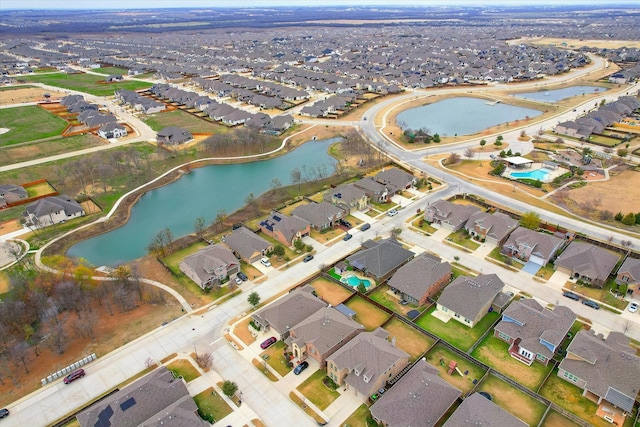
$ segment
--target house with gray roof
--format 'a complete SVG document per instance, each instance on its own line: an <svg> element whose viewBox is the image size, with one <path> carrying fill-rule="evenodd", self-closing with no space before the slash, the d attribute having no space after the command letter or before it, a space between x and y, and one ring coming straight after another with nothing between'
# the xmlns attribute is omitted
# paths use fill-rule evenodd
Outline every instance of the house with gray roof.
<svg viewBox="0 0 640 427"><path fill-rule="evenodd" d="M398 268L413 258L415 254L413 252L403 248L401 243L394 239L384 239L377 241L370 240L363 242L362 249L346 258L346 261L355 269L379 281L383 280Z"/></svg>
<svg viewBox="0 0 640 427"><path fill-rule="evenodd" d="M109 122L101 126L98 131L98 135L103 138L108 139L116 139L127 135L127 131L126 127L114 121L113 122Z"/></svg>
<svg viewBox="0 0 640 427"><path fill-rule="evenodd" d="M330 189L324 196L323 200L344 210L347 215L349 215L352 209L359 211L365 210L368 207L369 199L365 191L357 187L353 183L349 183Z"/></svg>
<svg viewBox="0 0 640 427"><path fill-rule="evenodd" d="M406 301L412 304L423 305L427 303L428 299L442 290L451 279L452 275L451 265L447 262L443 262L440 258L434 255L424 252L414 258L406 264L399 268L388 281L391 291L398 294L401 300Z"/></svg>
<svg viewBox="0 0 640 427"><path fill-rule="evenodd" d="M315 296L313 287L307 285L300 288L295 289L286 295L270 304L252 315L253 320L261 326L266 331L273 330L279 335L279 339L286 340L289 336L291 330L302 321L308 318L319 310L327 306L325 302Z"/></svg>
<svg viewBox="0 0 640 427"><path fill-rule="evenodd" d="M444 200L439 200L428 205L425 209L424 220L430 223L438 225L445 229L452 231L457 231L461 229L472 215L480 211L478 207L470 205L457 204Z"/></svg>
<svg viewBox="0 0 640 427"><path fill-rule="evenodd" d="M178 145L186 142L192 139L192 135L188 130L173 126L172 126L161 129L158 133L156 137L158 144L173 145Z"/></svg>
<svg viewBox="0 0 640 427"><path fill-rule="evenodd" d="M495 274L484 274L476 277L464 276L460 276L450 283L442 292L438 300L436 309L440 314L449 318L454 319L469 327L474 327L492 307L495 301L501 293L505 283Z"/></svg>
<svg viewBox="0 0 640 427"><path fill-rule="evenodd" d="M365 177L353 183L354 186L363 190L366 194L369 199L374 201L377 203L388 203L395 192L390 192L384 185L376 181L370 177Z"/></svg>
<svg viewBox="0 0 640 427"><path fill-rule="evenodd" d="M338 207L326 202L319 203L311 203L297 207L291 212L292 216L298 217L307 222L316 230L321 231L332 229L335 224L344 218L345 214L343 210Z"/></svg>
<svg viewBox="0 0 640 427"><path fill-rule="evenodd" d="M522 227L517 227L509 236L507 240L502 247L501 253L520 260L526 262L530 261L543 266L549 262L561 247L565 240L550 234L539 232Z"/></svg>
<svg viewBox="0 0 640 427"><path fill-rule="evenodd" d="M576 335L567 349L567 354L560 364L558 370L558 376L583 390L582 395L599 404L596 414L611 422L615 421L617 425L623 425L625 416L632 412L634 404L640 390L640 357L636 354L636 350L630 346L630 340L622 332L610 332L606 340L602 334L597 335L592 331L581 330Z"/></svg>
<svg viewBox="0 0 640 427"><path fill-rule="evenodd" d="M502 314L502 318L494 330L494 336L510 344L508 351L513 358L529 366L535 361L547 365L552 359L555 353L577 318L577 315L565 306L558 305L551 309L543 307L534 299L523 299L511 303Z"/></svg>
<svg viewBox="0 0 640 427"><path fill-rule="evenodd" d="M27 223L32 225L36 228L46 227L51 225L66 222L64 221L82 216L86 213L80 204L66 195L57 195L40 199L33 203L29 204L26 208L25 216Z"/></svg>
<svg viewBox="0 0 640 427"><path fill-rule="evenodd" d="M353 320L333 307L324 307L312 314L292 328L289 336L285 341L297 359L303 360L310 357L318 361L320 367L324 368L327 358L359 333L364 332L364 326Z"/></svg>
<svg viewBox="0 0 640 427"><path fill-rule="evenodd" d="M461 391L439 377L439 370L421 358L411 369L404 374L401 378L370 407L372 417L380 424L390 427L400 427L413 426L430 427L435 426L438 422L449 410L461 395Z"/></svg>
<svg viewBox="0 0 640 427"><path fill-rule="evenodd" d="M262 232L288 247L293 246L295 241L300 239L310 234L310 224L306 221L296 216L288 216L274 210L267 218L259 222L259 227Z"/></svg>
<svg viewBox="0 0 640 427"><path fill-rule="evenodd" d="M174 378L173 373L166 368L162 366L115 393L97 402L77 415L77 419L81 427L141 426L158 427L164 425L174 427L204 427L210 425L198 416L197 412L198 408L187 390L184 380Z"/></svg>
<svg viewBox="0 0 640 427"><path fill-rule="evenodd" d="M598 287L602 287L613 270L620 257L618 254L588 243L577 241L572 241L554 262L555 269L570 274L572 278L585 282Z"/></svg>
<svg viewBox="0 0 640 427"><path fill-rule="evenodd" d="M496 212L492 214L480 211L475 213L469 217L464 226L468 233L477 240L484 241L491 244L501 246L505 241L510 233L518 227L518 221L505 214L500 212Z"/></svg>
<svg viewBox="0 0 640 427"><path fill-rule="evenodd" d="M640 298L640 259L627 257L619 269L616 276L616 284L621 285L625 284L628 286L627 291L632 292L634 296Z"/></svg>
<svg viewBox="0 0 640 427"><path fill-rule="evenodd" d="M12 184L0 184L0 209L14 203L24 200L28 198L28 194L26 190L21 186Z"/></svg>
<svg viewBox="0 0 640 427"><path fill-rule="evenodd" d="M266 240L245 227L240 227L234 230L233 230L231 234L224 237L222 241L239 257L249 263L253 263L259 260L269 251L273 250L273 245Z"/></svg>
<svg viewBox="0 0 640 427"><path fill-rule="evenodd" d="M398 375L409 364L409 355L388 341L389 332L381 328L378 328L372 332L363 332L357 335L343 346L327 358L327 374L335 383L348 389L367 403L370 396L386 385L388 380Z"/></svg>
<svg viewBox="0 0 640 427"><path fill-rule="evenodd" d="M186 257L179 263L179 267L182 272L199 286L203 289L209 289L217 285L228 279L230 275L240 272L240 262L229 248L221 244L216 244L207 247L197 252Z"/></svg>
<svg viewBox="0 0 640 427"><path fill-rule="evenodd" d="M406 189L412 188L417 182L417 178L405 171L395 167L386 168L375 175L374 180L385 186L389 190L392 195Z"/></svg>
<svg viewBox="0 0 640 427"><path fill-rule="evenodd" d="M482 395L478 393L473 393L465 399L462 403L447 420L442 427L482 426L528 427L527 423L521 420Z"/></svg>

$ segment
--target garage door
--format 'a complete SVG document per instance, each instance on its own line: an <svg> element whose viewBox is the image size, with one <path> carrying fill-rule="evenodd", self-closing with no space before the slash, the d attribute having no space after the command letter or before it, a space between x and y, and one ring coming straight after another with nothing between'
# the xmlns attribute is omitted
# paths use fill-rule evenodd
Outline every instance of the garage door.
<svg viewBox="0 0 640 427"><path fill-rule="evenodd" d="M544 266L545 264L545 260L542 258L537 256L531 255L529 259L529 262L531 262Z"/></svg>

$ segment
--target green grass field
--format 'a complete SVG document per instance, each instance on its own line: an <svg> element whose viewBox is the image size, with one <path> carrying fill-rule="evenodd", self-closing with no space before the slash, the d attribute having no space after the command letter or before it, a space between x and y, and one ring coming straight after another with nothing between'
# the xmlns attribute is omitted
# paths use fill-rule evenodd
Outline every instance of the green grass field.
<svg viewBox="0 0 640 427"><path fill-rule="evenodd" d="M108 96L113 95L115 90L122 89L136 90L150 88L153 84L137 81L128 81L105 84L101 76L90 74L75 74L69 75L61 73L48 74L19 77L26 82L36 82L67 89L76 90L98 96Z"/></svg>
<svg viewBox="0 0 640 427"><path fill-rule="evenodd" d="M3 148L0 158L0 166L12 164L26 161L55 155L79 150L105 144L105 140L91 134L63 137L49 139L42 141Z"/></svg>
<svg viewBox="0 0 640 427"><path fill-rule="evenodd" d="M150 126L153 130L158 131L166 127L175 126L187 129L193 133L217 133L226 132L227 128L224 126L198 118L186 112L179 110L175 110L170 112L161 112L144 119L145 123Z"/></svg>
<svg viewBox="0 0 640 427"><path fill-rule="evenodd" d="M23 142L36 140L53 136L60 135L68 124L62 119L37 106L25 106L23 107L0 109L0 127L9 128L8 132L4 133L0 139L0 146L7 146Z"/></svg>
<svg viewBox="0 0 640 427"><path fill-rule="evenodd" d="M93 72L109 75L113 74L122 75L127 75L129 69L117 67L102 67L100 68L90 70Z"/></svg>

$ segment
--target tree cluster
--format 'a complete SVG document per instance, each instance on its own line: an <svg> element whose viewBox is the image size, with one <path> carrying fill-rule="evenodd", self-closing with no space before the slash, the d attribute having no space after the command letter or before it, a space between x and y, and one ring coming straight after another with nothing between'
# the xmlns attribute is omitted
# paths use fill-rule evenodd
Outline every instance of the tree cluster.
<svg viewBox="0 0 640 427"><path fill-rule="evenodd" d="M269 151L270 147L276 143L277 138L259 132L259 131L244 127L240 127L232 132L221 133L217 133L209 137L203 141L204 151L209 155L214 157L233 156L262 153Z"/></svg>

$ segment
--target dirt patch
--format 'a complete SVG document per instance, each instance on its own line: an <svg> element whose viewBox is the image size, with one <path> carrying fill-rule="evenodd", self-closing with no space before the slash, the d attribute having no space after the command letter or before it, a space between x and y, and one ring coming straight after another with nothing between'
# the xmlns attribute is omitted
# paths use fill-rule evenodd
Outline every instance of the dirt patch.
<svg viewBox="0 0 640 427"><path fill-rule="evenodd" d="M543 415L545 408L542 403L534 400L520 391L494 376L490 374L481 384L479 389L487 392L491 394L494 402L506 410L527 423L529 425L537 425ZM526 371L524 368L519 371Z"/></svg>
<svg viewBox="0 0 640 427"><path fill-rule="evenodd" d="M22 229L22 227L19 220L15 219L16 220L11 220L0 223L0 235L9 233Z"/></svg>
<svg viewBox="0 0 640 427"><path fill-rule="evenodd" d="M578 427L579 425L568 419L558 413L554 411L550 411L545 418L542 424L542 427Z"/></svg>
<svg viewBox="0 0 640 427"><path fill-rule="evenodd" d="M396 346L410 355L412 360L416 359L426 351L434 342L432 339L413 328L396 319L393 319L385 325L384 329L390 333L390 337L396 337Z"/></svg>
<svg viewBox="0 0 640 427"><path fill-rule="evenodd" d="M256 341L256 337L252 335L251 331L249 329L249 324L252 319L250 316L243 321L235 326L233 333L247 346L251 344Z"/></svg>
<svg viewBox="0 0 640 427"><path fill-rule="evenodd" d="M497 370L510 376L509 372L517 371L518 382L526 387L535 390L537 386L541 383L541 377L532 369L522 369L522 364L510 356L507 352L503 353L494 353L490 347L482 346L477 349L478 353L478 359L488 365L496 368Z"/></svg>
<svg viewBox="0 0 640 427"><path fill-rule="evenodd" d="M583 214L594 210L591 204L595 201L597 205L596 211L608 210L614 213L623 212L621 213L636 212L640 203L640 172L635 171L628 169L618 175L612 177L608 181L592 182L581 188L573 189L569 190L567 197L575 202L578 206L567 205L578 214ZM587 171L584 176L589 178L591 172ZM624 188L624 197L621 197L621 192ZM579 207L585 207L584 211ZM597 177L591 177L593 180Z"/></svg>
<svg viewBox="0 0 640 427"><path fill-rule="evenodd" d="M632 48L630 47L640 48L640 41L636 40L602 40L553 38L522 38L521 41L533 44L548 45L564 46L572 48L583 47L583 46L599 48L615 49L623 47ZM517 42L515 40L510 43Z"/></svg>
<svg viewBox="0 0 640 427"><path fill-rule="evenodd" d="M384 311L379 309L363 299L359 297L355 297L346 303L347 306L356 312L354 320L360 323L365 327L367 331L372 331L383 324L390 316Z"/></svg>
<svg viewBox="0 0 640 427"><path fill-rule="evenodd" d="M46 101L44 94L47 93L50 95L50 101L57 101L66 95L64 92L47 90L48 89L36 88L24 88L16 87L15 89L3 91L0 97L0 105L8 105L31 102L41 102Z"/></svg>
<svg viewBox="0 0 640 427"><path fill-rule="evenodd" d="M314 288L318 296L325 301L333 306L335 306L345 301L352 293L343 287L327 279L321 277L316 279L310 283Z"/></svg>

